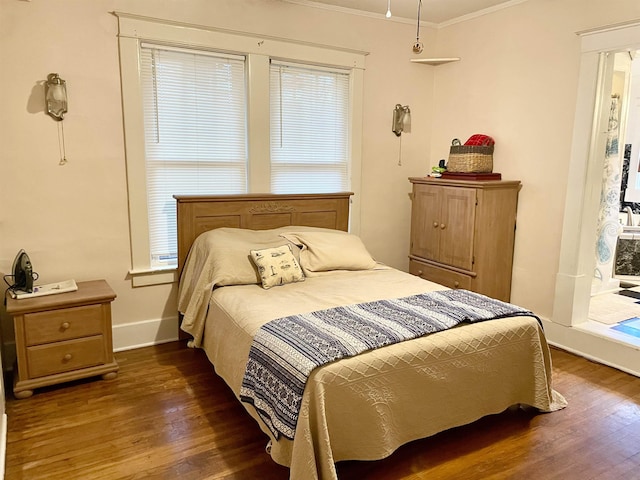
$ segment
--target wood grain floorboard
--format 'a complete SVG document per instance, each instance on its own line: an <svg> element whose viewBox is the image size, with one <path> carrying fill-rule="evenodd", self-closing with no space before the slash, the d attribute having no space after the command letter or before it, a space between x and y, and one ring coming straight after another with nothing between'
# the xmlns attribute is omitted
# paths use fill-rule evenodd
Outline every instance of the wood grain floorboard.
<svg viewBox="0 0 640 480"><path fill-rule="evenodd" d="M7 398L8 427L5 478L9 480L148 479L286 480L289 470L274 463L265 452L266 438L213 369L202 350L187 349L180 341L115 354L121 368L118 378L111 381L97 379L77 381L60 386L37 389L33 397L22 400ZM387 459L374 462L340 462L338 466L340 480L496 480L500 479L589 480L640 479L640 379L560 350L552 349L555 388L568 399L569 407L547 415L515 408L401 447Z"/></svg>

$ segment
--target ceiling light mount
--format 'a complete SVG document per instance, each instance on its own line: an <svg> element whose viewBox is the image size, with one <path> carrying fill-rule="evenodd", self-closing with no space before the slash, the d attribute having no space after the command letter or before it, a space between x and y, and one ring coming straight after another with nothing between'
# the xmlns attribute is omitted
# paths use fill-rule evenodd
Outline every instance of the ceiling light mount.
<svg viewBox="0 0 640 480"><path fill-rule="evenodd" d="M422 0L418 0L417 23L417 27L416 42L412 46L412 50L414 54L418 54L422 53L424 47L420 39L420 20L421 12Z"/></svg>

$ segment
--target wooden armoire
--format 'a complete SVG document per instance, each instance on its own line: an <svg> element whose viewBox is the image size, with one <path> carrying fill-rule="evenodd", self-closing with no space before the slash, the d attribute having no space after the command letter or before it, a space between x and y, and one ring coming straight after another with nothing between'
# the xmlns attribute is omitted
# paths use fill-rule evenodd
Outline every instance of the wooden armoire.
<svg viewBox="0 0 640 480"><path fill-rule="evenodd" d="M410 246L410 273L445 286L470 290L504 301L510 301L510 296L518 193L521 187L520 181L487 180L483 181L454 180L426 177L413 177L409 179L413 186Z"/></svg>

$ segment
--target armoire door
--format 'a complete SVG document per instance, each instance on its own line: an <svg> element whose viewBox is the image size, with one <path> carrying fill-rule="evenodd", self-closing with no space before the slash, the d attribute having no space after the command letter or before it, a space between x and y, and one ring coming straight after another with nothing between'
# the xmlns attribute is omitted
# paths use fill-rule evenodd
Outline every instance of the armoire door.
<svg viewBox="0 0 640 480"><path fill-rule="evenodd" d="M440 230L439 251L439 262L448 265L469 271L473 270L473 256L475 229L476 199L476 188L439 187L441 191L441 203L440 224L436 230Z"/></svg>
<svg viewBox="0 0 640 480"><path fill-rule="evenodd" d="M439 254L441 206L441 187L437 186L423 185L414 185L413 195L412 216L411 245L411 254L428 260L439 261Z"/></svg>

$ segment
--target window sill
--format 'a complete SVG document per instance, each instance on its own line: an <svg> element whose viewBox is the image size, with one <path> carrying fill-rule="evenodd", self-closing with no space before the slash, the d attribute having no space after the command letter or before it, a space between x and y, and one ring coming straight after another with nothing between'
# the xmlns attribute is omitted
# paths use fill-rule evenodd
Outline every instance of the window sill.
<svg viewBox="0 0 640 480"><path fill-rule="evenodd" d="M139 287L164 284L175 283L178 281L178 274L176 266L162 269L135 270L131 270L127 273L132 282L132 287Z"/></svg>

